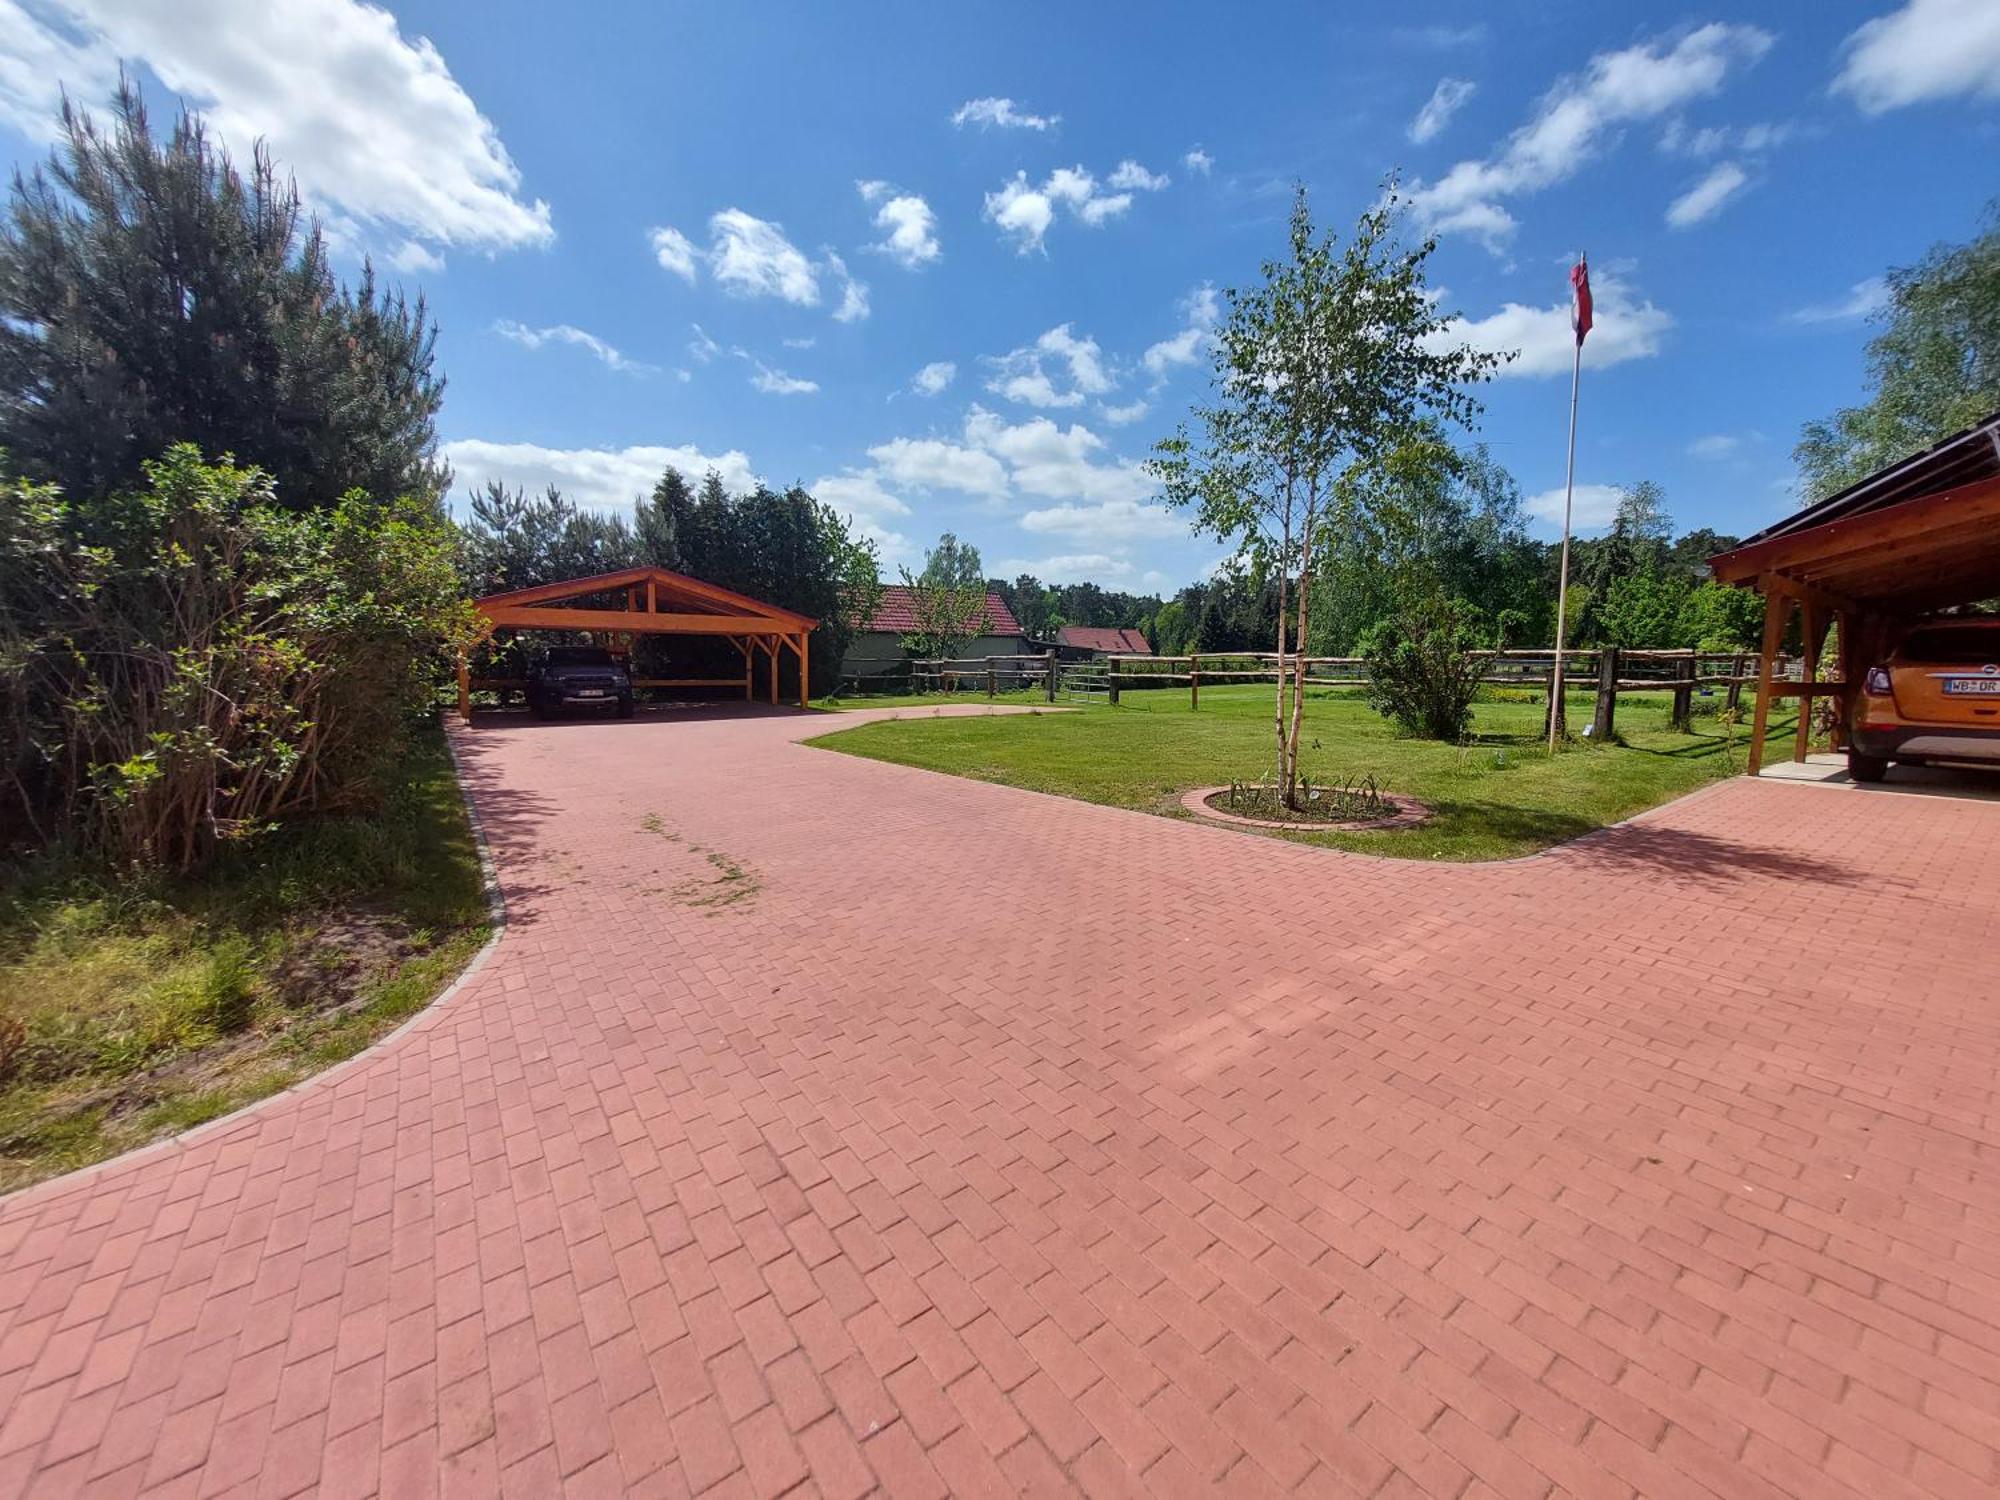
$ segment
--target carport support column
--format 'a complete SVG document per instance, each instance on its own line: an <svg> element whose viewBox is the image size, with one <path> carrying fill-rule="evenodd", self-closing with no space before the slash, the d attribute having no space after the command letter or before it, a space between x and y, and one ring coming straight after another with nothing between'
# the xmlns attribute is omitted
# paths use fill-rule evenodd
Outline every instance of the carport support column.
<svg viewBox="0 0 2000 1500"><path fill-rule="evenodd" d="M796 648L799 663L800 689L799 705L801 709L809 708L810 698L809 685L808 632L801 632L797 638Z"/></svg>
<svg viewBox="0 0 2000 1500"><path fill-rule="evenodd" d="M461 653L457 662L458 711L463 721L469 725L471 720L470 674L468 658Z"/></svg>
<svg viewBox="0 0 2000 1500"><path fill-rule="evenodd" d="M1801 602L1802 626L1802 683L1816 682L1822 647L1827 624L1827 613L1823 606L1809 600ZM1805 761L1809 747L1812 713L1816 699L1802 695L1799 700L1799 714L1795 734L1793 761L1801 764Z"/></svg>
<svg viewBox="0 0 2000 1500"><path fill-rule="evenodd" d="M1758 775L1762 766L1776 656L1791 601L1776 576L1767 574L1760 582L1765 596L1765 616L1758 670L1758 682L1747 768L1748 775Z"/></svg>
<svg viewBox="0 0 2000 1500"><path fill-rule="evenodd" d="M762 643L770 656L769 691L769 701L772 706L776 706L778 702L779 686L779 647L777 638L765 637Z"/></svg>

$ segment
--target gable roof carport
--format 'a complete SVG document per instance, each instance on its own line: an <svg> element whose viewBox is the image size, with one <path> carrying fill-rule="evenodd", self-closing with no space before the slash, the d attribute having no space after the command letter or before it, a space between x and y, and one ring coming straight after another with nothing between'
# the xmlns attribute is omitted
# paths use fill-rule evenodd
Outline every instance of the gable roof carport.
<svg viewBox="0 0 2000 1500"><path fill-rule="evenodd" d="M1766 603L1749 771L1761 769L1770 700L1793 696L1801 702L1793 759L1803 761L1809 734L1809 704L1815 696L1838 701L1846 724L1865 669L1885 652L1896 629L1935 611L2000 595L2000 412L1803 510L1709 561L1719 582L1758 589ZM1795 607L1803 620L1803 682L1775 682L1777 650ZM1840 680L1815 682L1828 627L1837 621L1839 628Z"/></svg>
<svg viewBox="0 0 2000 1500"><path fill-rule="evenodd" d="M741 687L746 698L752 697L755 656L760 649L769 655L769 702L777 704L780 651L788 648L798 657L800 707L809 704L808 639L818 620L665 568L640 566L479 597L473 601L482 640L499 630L557 630L628 638L646 634L721 637L729 640L743 656L744 668L741 679L640 679L635 687ZM472 685L468 658L462 654L458 665L459 713L470 722ZM607 597L619 598L622 607L612 608L580 602Z"/></svg>

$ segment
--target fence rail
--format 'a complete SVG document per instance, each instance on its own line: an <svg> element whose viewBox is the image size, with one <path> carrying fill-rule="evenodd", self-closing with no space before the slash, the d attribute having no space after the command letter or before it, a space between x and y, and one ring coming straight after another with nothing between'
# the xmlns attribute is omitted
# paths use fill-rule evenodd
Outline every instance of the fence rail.
<svg viewBox="0 0 2000 1500"><path fill-rule="evenodd" d="M1085 661L1064 662L1052 651L1038 654L917 660L910 663L909 680L913 692L979 690L996 696L1003 683L1012 690L1040 687L1049 703L1061 696L1087 701L1099 695L1116 707L1123 692L1187 686L1191 709L1198 710L1201 684L1277 682L1281 660L1287 673L1301 670L1307 686L1362 687L1369 681L1365 658L1349 656L1280 657L1276 652L1219 652L1166 656L1111 654ZM1561 654L1566 689L1595 692L1592 736L1607 739L1615 732L1616 700L1623 692L1672 692L1672 725L1687 728L1695 694L1725 687L1730 711L1738 707L1743 687L1757 683L1755 653L1606 647L1565 649ZM1470 657L1488 664L1480 683L1553 692L1557 654L1552 648L1473 651ZM1805 699L1841 696L1845 686L1838 682L1801 682L1799 658L1778 658L1772 666L1777 694Z"/></svg>

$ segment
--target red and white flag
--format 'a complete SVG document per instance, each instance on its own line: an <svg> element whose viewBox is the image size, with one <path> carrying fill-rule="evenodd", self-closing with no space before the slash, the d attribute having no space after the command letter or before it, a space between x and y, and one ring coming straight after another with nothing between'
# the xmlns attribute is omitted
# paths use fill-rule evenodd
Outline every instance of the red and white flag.
<svg viewBox="0 0 2000 1500"><path fill-rule="evenodd" d="M1581 256L1569 275L1573 290L1572 321L1576 342L1580 347L1593 324L1593 308L1591 291L1589 285L1586 258Z"/></svg>

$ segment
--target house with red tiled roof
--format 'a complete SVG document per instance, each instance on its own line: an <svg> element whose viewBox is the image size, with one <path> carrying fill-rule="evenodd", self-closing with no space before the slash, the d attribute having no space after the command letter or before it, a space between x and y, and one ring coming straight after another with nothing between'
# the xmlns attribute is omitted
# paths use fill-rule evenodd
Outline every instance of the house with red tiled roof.
<svg viewBox="0 0 2000 1500"><path fill-rule="evenodd" d="M1059 629L1056 643L1063 660L1086 660L1108 655L1153 655L1153 648L1137 628L1080 626L1066 625Z"/></svg>
<svg viewBox="0 0 2000 1500"><path fill-rule="evenodd" d="M886 585L874 614L854 638L842 660L840 672L842 679L858 679L864 687L869 679L899 677L907 671L908 655L902 647L902 638L917 626L910 589L902 585ZM984 625L981 633L966 644L959 653L963 657L1008 656L1026 654L1035 649L1005 601L996 591L987 591Z"/></svg>

